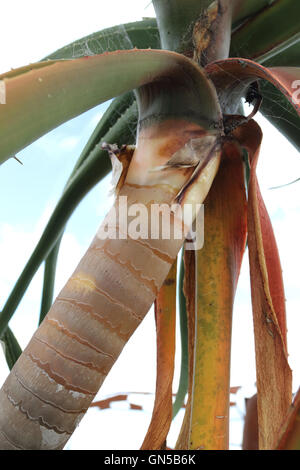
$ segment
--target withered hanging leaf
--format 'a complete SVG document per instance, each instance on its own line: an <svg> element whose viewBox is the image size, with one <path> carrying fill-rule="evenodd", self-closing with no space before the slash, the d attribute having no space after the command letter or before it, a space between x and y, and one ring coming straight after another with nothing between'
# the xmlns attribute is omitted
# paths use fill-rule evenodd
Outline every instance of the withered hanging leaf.
<svg viewBox="0 0 300 470"><path fill-rule="evenodd" d="M119 192L125 181L128 170L135 148L135 146L129 145L124 145L119 148L116 144L112 144L102 143L102 149L108 151L111 160L112 168L112 172L111 187L110 194L114 194L117 196Z"/></svg>
<svg viewBox="0 0 300 470"><path fill-rule="evenodd" d="M174 370L175 348L176 305L176 284L177 262L175 261L165 281L158 294L155 304L155 312L157 332L157 368L156 391L154 407L151 421L146 435L142 445L141 450L152 450L165 448L166 439L168 434L172 419L172 386Z"/></svg>
<svg viewBox="0 0 300 470"><path fill-rule="evenodd" d="M288 361L286 334L286 325L285 302L282 274L277 246L270 219L263 201L256 174L256 169L262 137L262 133L259 126L252 120L235 130L234 134L244 148L248 151L251 171L249 184L248 207L248 241L250 268L251 289L253 313L256 359L259 436L259 449L274 449L279 431L282 425L291 402L291 394L292 376Z"/></svg>

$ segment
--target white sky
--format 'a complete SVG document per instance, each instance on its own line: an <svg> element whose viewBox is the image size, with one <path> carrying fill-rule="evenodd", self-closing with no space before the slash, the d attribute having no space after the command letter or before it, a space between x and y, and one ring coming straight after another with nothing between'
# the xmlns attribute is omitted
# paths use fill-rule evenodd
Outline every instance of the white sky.
<svg viewBox="0 0 300 470"><path fill-rule="evenodd" d="M64 183L78 155L104 108L100 107L50 133L19 154L24 167L11 160L1 167L0 176L1 205L0 214L0 289L2 306L37 241L60 194ZM46 2L35 0L11 0L2 6L0 37L0 73L37 60L78 38L117 24L138 20L145 16L155 16L149 0L109 0L88 0L84 2L65 0ZM300 383L299 346L298 336L299 328L300 293L299 289L300 183L279 190L269 190L270 187L290 182L300 176L300 159L297 151L262 118L258 116L258 121L263 127L265 135L258 171L259 179L266 204L270 212L281 255L287 302L290 360L294 373L294 391ZM128 413L122 404L115 405L116 410L104 412L91 411L90 416L84 419L70 442L70 448L105 449L138 448L141 442L151 415L152 402L147 401L147 415L137 411ZM155 391L155 334L153 317L150 313L127 346L101 389L99 397L103 398L109 394L131 391ZM63 241L59 259L56 292L61 288L85 251L107 207L107 200L103 195L107 192L109 181L108 177L102 184L95 188L72 218ZM255 382L254 351L252 330L251 307L247 256L245 256L236 301L234 313L232 359L232 385L243 385L246 394ZM25 296L11 324L18 339L24 348L36 327L43 272L39 270ZM0 369L0 385L7 375L7 368L3 360ZM135 397L131 401L138 404L141 398ZM176 369L175 391L178 373Z"/></svg>

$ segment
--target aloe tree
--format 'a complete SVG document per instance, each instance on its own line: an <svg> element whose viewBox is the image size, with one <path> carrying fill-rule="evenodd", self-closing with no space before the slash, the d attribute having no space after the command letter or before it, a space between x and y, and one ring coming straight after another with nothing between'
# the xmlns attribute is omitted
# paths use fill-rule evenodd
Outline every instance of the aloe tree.
<svg viewBox="0 0 300 470"><path fill-rule="evenodd" d="M3 162L50 130L104 101L115 98L96 128L80 157L40 240L14 287L0 315L0 334L4 342L11 371L0 392L0 445L2 449L62 449L85 413L126 343L155 302L157 329L157 384L153 416L141 449L164 449L172 418L188 392L186 411L176 448L181 449L228 449L229 381L232 308L242 260L247 242L249 255L256 357L259 437L260 449L272 449L299 441L299 436L292 413L291 375L287 350L285 301L279 256L271 224L260 191L255 172L263 133L253 118L259 109L269 118L270 110L263 97L272 89L289 116L288 121L270 118L283 134L299 148L299 103L297 89L300 73L298 52L300 4L292 0L167 0L154 0L157 18L110 29L90 36L65 47L39 62L0 75L1 90L7 103L0 107L0 158ZM86 253L56 299L52 302L54 275L59 244L68 218L81 199L109 171L108 154L111 158L115 188L115 201ZM40 324L23 353L8 324L35 272L44 260L45 273ZM180 297L183 355L181 384L172 412L172 385L175 343L176 286ZM205 201L205 242L202 249L190 250L189 231L200 218L199 205ZM168 222L171 235L166 239L160 226L155 236L149 229L154 205L164 206L162 219ZM147 226L147 233L134 237L128 228L137 225L136 212L122 212L124 202L139 211L138 223ZM113 38L111 50L104 53L101 40L109 34ZM181 275L176 279L176 260L183 247ZM253 111L246 117L242 104L244 99L253 103ZM182 219L182 211L188 204L191 209L190 220ZM99 236L117 231L118 237ZM137 130L135 142L132 133L133 124ZM136 48L128 50L129 40Z"/></svg>

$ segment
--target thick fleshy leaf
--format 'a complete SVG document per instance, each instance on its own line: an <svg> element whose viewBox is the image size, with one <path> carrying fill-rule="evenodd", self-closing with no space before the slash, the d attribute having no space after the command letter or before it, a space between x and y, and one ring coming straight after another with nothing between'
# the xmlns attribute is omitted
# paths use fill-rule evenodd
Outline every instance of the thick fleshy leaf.
<svg viewBox="0 0 300 470"><path fill-rule="evenodd" d="M185 83L186 89L190 91L190 107L189 112L193 112L196 107L195 100L199 99L199 88L206 91L209 96L205 103L202 99L202 115L214 121L220 119L218 109L215 100L210 99L214 91L204 74L197 65L184 56L169 51L149 50L131 50L107 53L71 60L47 61L34 64L14 70L0 76L0 82L4 87L6 104L0 105L0 138L1 142L0 161L7 159L42 135L61 124L102 102L138 87L163 78L165 82L169 79L175 81L177 85Z"/></svg>
<svg viewBox="0 0 300 470"><path fill-rule="evenodd" d="M242 57L260 61L270 57L280 50L284 50L289 44L293 44L300 36L300 30L299 26L300 18L300 5L299 1L291 0L280 0L272 3L270 6L243 23L232 35L230 54L231 57Z"/></svg>
<svg viewBox="0 0 300 470"><path fill-rule="evenodd" d="M197 313L194 379L193 383L192 404L189 445L191 449L222 450L227 449L229 444L230 365L232 311L235 292L246 241L246 192L244 182L244 172L241 148L236 143L228 141L224 144L222 160L219 171L204 204L205 214L205 237L203 249L196 251L196 296Z"/></svg>
<svg viewBox="0 0 300 470"><path fill-rule="evenodd" d="M165 448L167 435L172 421L172 386L174 370L175 348L176 307L176 290L177 262L175 261L166 279L159 292L155 302L155 312L157 335L157 367L156 390L154 407L150 424L146 435L142 445L141 450L157 450Z"/></svg>
<svg viewBox="0 0 300 470"><path fill-rule="evenodd" d="M215 60L227 58L229 54L230 43L231 39L231 33L233 10L234 4L239 2L236 0L219 0L211 3L209 6L197 19L193 27L192 41L193 45L193 59L203 66Z"/></svg>
<svg viewBox="0 0 300 470"><path fill-rule="evenodd" d="M257 377L258 401L259 442L260 449L273 449L276 443L276 439L291 402L291 388L292 376L288 361L286 341L286 330L285 299L279 255L270 220L261 195L256 175L256 168L262 136L259 126L254 121L250 121L235 130L234 135L249 154L251 172L250 176L248 196L248 241L252 300L254 327Z"/></svg>
<svg viewBox="0 0 300 470"><path fill-rule="evenodd" d="M153 0L153 4L155 9L156 14L161 37L162 47L166 49L179 51L190 57L193 55L193 39L192 34L195 24L205 17L209 7L214 8L219 6L221 17L225 10L232 10L231 16L232 16L233 27L235 28L248 17L257 13L270 3L270 0L222 0L218 1L208 0L174 0L170 1L160 0ZM225 33L230 35L231 29L231 19L229 27Z"/></svg>
<svg viewBox="0 0 300 470"><path fill-rule="evenodd" d="M175 50L184 54L190 57L193 55L192 32L195 21L200 18L202 13L213 3L212 0L187 0L183 2L180 0L174 0L166 2L165 0L153 0L153 4L155 9L161 40L162 48L170 50Z"/></svg>
<svg viewBox="0 0 300 470"><path fill-rule="evenodd" d="M205 69L217 88L222 108L226 114L234 114L239 106L240 100L245 94L250 84L260 79L266 80L278 88L281 93L287 98L299 114L300 112L299 87L297 83L300 78L300 67L277 67L267 68L251 60L234 58L216 62L208 65Z"/></svg>
<svg viewBox="0 0 300 470"><path fill-rule="evenodd" d="M276 448L278 450L300 450L300 388L298 391L288 412L287 418L280 431L280 435L279 442Z"/></svg>

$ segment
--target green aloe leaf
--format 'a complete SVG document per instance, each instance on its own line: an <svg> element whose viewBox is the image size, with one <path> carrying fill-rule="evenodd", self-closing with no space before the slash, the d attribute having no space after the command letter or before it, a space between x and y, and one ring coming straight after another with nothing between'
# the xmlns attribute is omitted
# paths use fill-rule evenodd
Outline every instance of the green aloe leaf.
<svg viewBox="0 0 300 470"><path fill-rule="evenodd" d="M238 27L246 18L253 17L260 13L263 9L267 7L277 0L237 0L233 17L233 28Z"/></svg>
<svg viewBox="0 0 300 470"><path fill-rule="evenodd" d="M279 66L300 67L300 37L299 40L282 51L278 52L268 59L266 60L258 61L267 67Z"/></svg>
<svg viewBox="0 0 300 470"><path fill-rule="evenodd" d="M126 24L122 24L102 30L77 40L42 59L72 59L97 54L101 54L108 51L123 50L127 50L133 48L144 49L148 48L155 49L160 49L160 38L155 18L147 18L145 20Z"/></svg>
<svg viewBox="0 0 300 470"><path fill-rule="evenodd" d="M47 61L16 69L0 76L0 80L5 90L6 104L0 106L0 161L7 159L38 138L59 125L101 103L130 90L150 83L162 77L173 77L185 70L185 75L182 81L189 79L193 84L197 80L198 84L210 89L209 97L212 93L212 88L208 83L198 67L186 57L169 51L149 50L131 50L113 52L71 60ZM217 116L217 109L211 110L211 100L207 99L207 106L209 110L208 114ZM203 115L207 114L207 109L203 109ZM196 98L191 95L191 103Z"/></svg>
<svg viewBox="0 0 300 470"><path fill-rule="evenodd" d="M100 145L96 145L86 160L67 186L48 223L35 249L17 281L0 314L0 337L5 332L8 322L14 313L20 302L35 273L43 261L48 255L63 232L66 222L84 196L93 188L101 178L109 173L111 166L105 151L102 150ZM103 141L120 145L124 143L134 143L135 137L131 131L136 127L137 119L137 108L134 102L112 128L103 138Z"/></svg>
<svg viewBox="0 0 300 470"><path fill-rule="evenodd" d="M164 49L175 50L181 52L190 54L192 47L192 32L195 22L198 21L202 13L213 3L213 0L168 0L153 0L153 4L155 9L160 33L162 46ZM247 18L256 14L269 4L273 0L219 0L224 10L233 4L232 16L233 28L237 27Z"/></svg>
<svg viewBox="0 0 300 470"><path fill-rule="evenodd" d="M175 417L183 405L188 389L188 324L186 306L186 300L184 294L183 286L184 282L184 260L182 255L180 267L179 280L179 319L180 327L181 349L181 358L180 375L178 389L176 393L176 397L173 406L173 418Z"/></svg>
<svg viewBox="0 0 300 470"><path fill-rule="evenodd" d="M300 2L293 0L278 0L246 22L232 34L231 48L230 53L230 57L241 57L254 59L261 62L269 58L277 52L284 49L289 45L299 40L300 34L299 21L300 23Z"/></svg>

